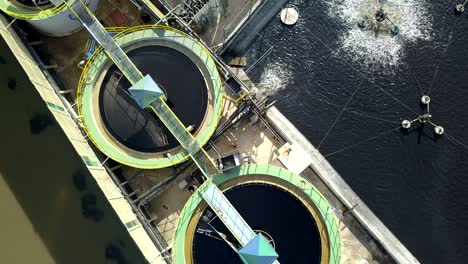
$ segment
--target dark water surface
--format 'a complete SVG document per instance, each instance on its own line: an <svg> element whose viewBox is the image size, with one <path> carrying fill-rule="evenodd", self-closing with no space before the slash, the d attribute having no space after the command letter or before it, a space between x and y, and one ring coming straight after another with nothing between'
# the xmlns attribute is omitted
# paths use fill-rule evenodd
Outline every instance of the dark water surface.
<svg viewBox="0 0 468 264"><path fill-rule="evenodd" d="M340 48L340 37L346 28L339 20L329 15L329 9L324 1L303 1L293 2L300 10L300 20L294 27L284 27L276 16L261 33L262 37L271 44L276 44L272 53L251 72L257 82L263 82L262 75L270 71L288 80L284 88L270 97L277 100L276 105L307 137L327 158L347 182L377 215L396 235L422 263L467 263L468 255L468 151L468 133L465 129L468 122L468 16L454 17L452 3L437 1L420 1L429 13L432 24L430 39L405 44L400 62L395 67L375 65L371 67L353 59L351 54L340 56L334 51ZM415 123L408 132L399 128L402 119L413 119L424 112L419 103L421 96L430 90L432 121L445 127L446 135L435 137L432 126ZM260 57L270 46L258 37L248 54L251 63Z"/></svg>
<svg viewBox="0 0 468 264"><path fill-rule="evenodd" d="M143 74L149 74L163 89L169 101L169 105L184 124L194 125L195 128L199 128L206 112L208 97L207 93L208 89L202 74L196 64L188 57L181 52L169 47L155 45L142 47L131 50L128 54L135 65L140 69ZM125 90L132 86L126 79L122 78L117 87L114 81L105 82L107 87L100 90L100 110L102 114L103 120L111 134L127 147L142 152L157 152L171 149L180 145L155 114L151 111L141 109ZM114 64L106 75L106 81L117 73L122 73ZM180 77L183 71L183 78Z"/></svg>
<svg viewBox="0 0 468 264"><path fill-rule="evenodd" d="M54 119L5 43L0 37L0 117L2 124L0 131L0 213L0 263L27 263L48 264L53 263L100 264L105 263L112 264L147 263L136 247L95 182L84 166L82 161Z"/></svg>

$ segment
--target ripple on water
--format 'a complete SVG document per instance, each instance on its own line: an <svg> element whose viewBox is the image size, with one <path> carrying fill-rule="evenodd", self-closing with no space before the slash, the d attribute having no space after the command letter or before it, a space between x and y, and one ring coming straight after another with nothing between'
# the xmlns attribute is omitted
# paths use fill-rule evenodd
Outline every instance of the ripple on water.
<svg viewBox="0 0 468 264"><path fill-rule="evenodd" d="M406 44L422 41L428 41L431 39L432 23L432 17L427 10L427 4L425 0L399 0L391 1L363 0L332 0L327 2L330 16L339 20L344 28L339 39L341 45L340 49L335 51L337 56L344 56L361 63L366 66L371 67L384 65L393 67L398 65L405 54L404 49ZM391 21L399 27L400 33L396 36L392 36L386 32L381 32L376 36L376 32L369 30L362 30L358 28L356 23L367 16L373 16L382 6Z"/></svg>
<svg viewBox="0 0 468 264"><path fill-rule="evenodd" d="M273 63L264 69L260 76L260 80L256 86L258 90L257 93L257 97L260 99L266 98L272 96L276 94L280 91L286 88L290 82L291 74L286 66L279 63Z"/></svg>

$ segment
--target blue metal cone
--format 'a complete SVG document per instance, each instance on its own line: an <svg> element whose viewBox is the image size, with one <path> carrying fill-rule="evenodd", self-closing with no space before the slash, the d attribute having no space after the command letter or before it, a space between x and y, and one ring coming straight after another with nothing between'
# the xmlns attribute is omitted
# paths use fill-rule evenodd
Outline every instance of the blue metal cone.
<svg viewBox="0 0 468 264"><path fill-rule="evenodd" d="M270 243L266 240L264 236L258 233L252 240L239 250L238 254L239 254L244 263L249 264L272 264L278 257L278 255Z"/></svg>
<svg viewBox="0 0 468 264"><path fill-rule="evenodd" d="M143 109L149 106L150 104L165 94L160 87L154 81L151 76L147 75L141 79L132 86L129 90L129 92L132 97L137 103Z"/></svg>

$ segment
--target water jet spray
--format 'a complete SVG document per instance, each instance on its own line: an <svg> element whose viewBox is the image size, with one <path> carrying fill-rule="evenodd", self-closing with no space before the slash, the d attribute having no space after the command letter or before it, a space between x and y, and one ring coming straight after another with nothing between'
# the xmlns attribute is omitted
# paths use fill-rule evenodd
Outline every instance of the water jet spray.
<svg viewBox="0 0 468 264"><path fill-rule="evenodd" d="M357 22L358 27L363 30L372 30L375 32L375 36L382 32L388 32L390 35L395 36L399 34L400 28L394 23L390 19L387 13L383 7L385 1L379 1L381 7L372 15L366 15L363 20Z"/></svg>

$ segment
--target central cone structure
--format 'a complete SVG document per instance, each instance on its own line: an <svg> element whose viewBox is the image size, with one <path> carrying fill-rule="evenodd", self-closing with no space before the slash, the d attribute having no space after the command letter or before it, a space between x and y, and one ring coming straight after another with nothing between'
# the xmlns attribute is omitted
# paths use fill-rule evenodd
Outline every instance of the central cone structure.
<svg viewBox="0 0 468 264"><path fill-rule="evenodd" d="M257 234L250 242L240 249L238 253L245 264L271 264L279 257L275 250L271 245L265 238L262 234Z"/></svg>

